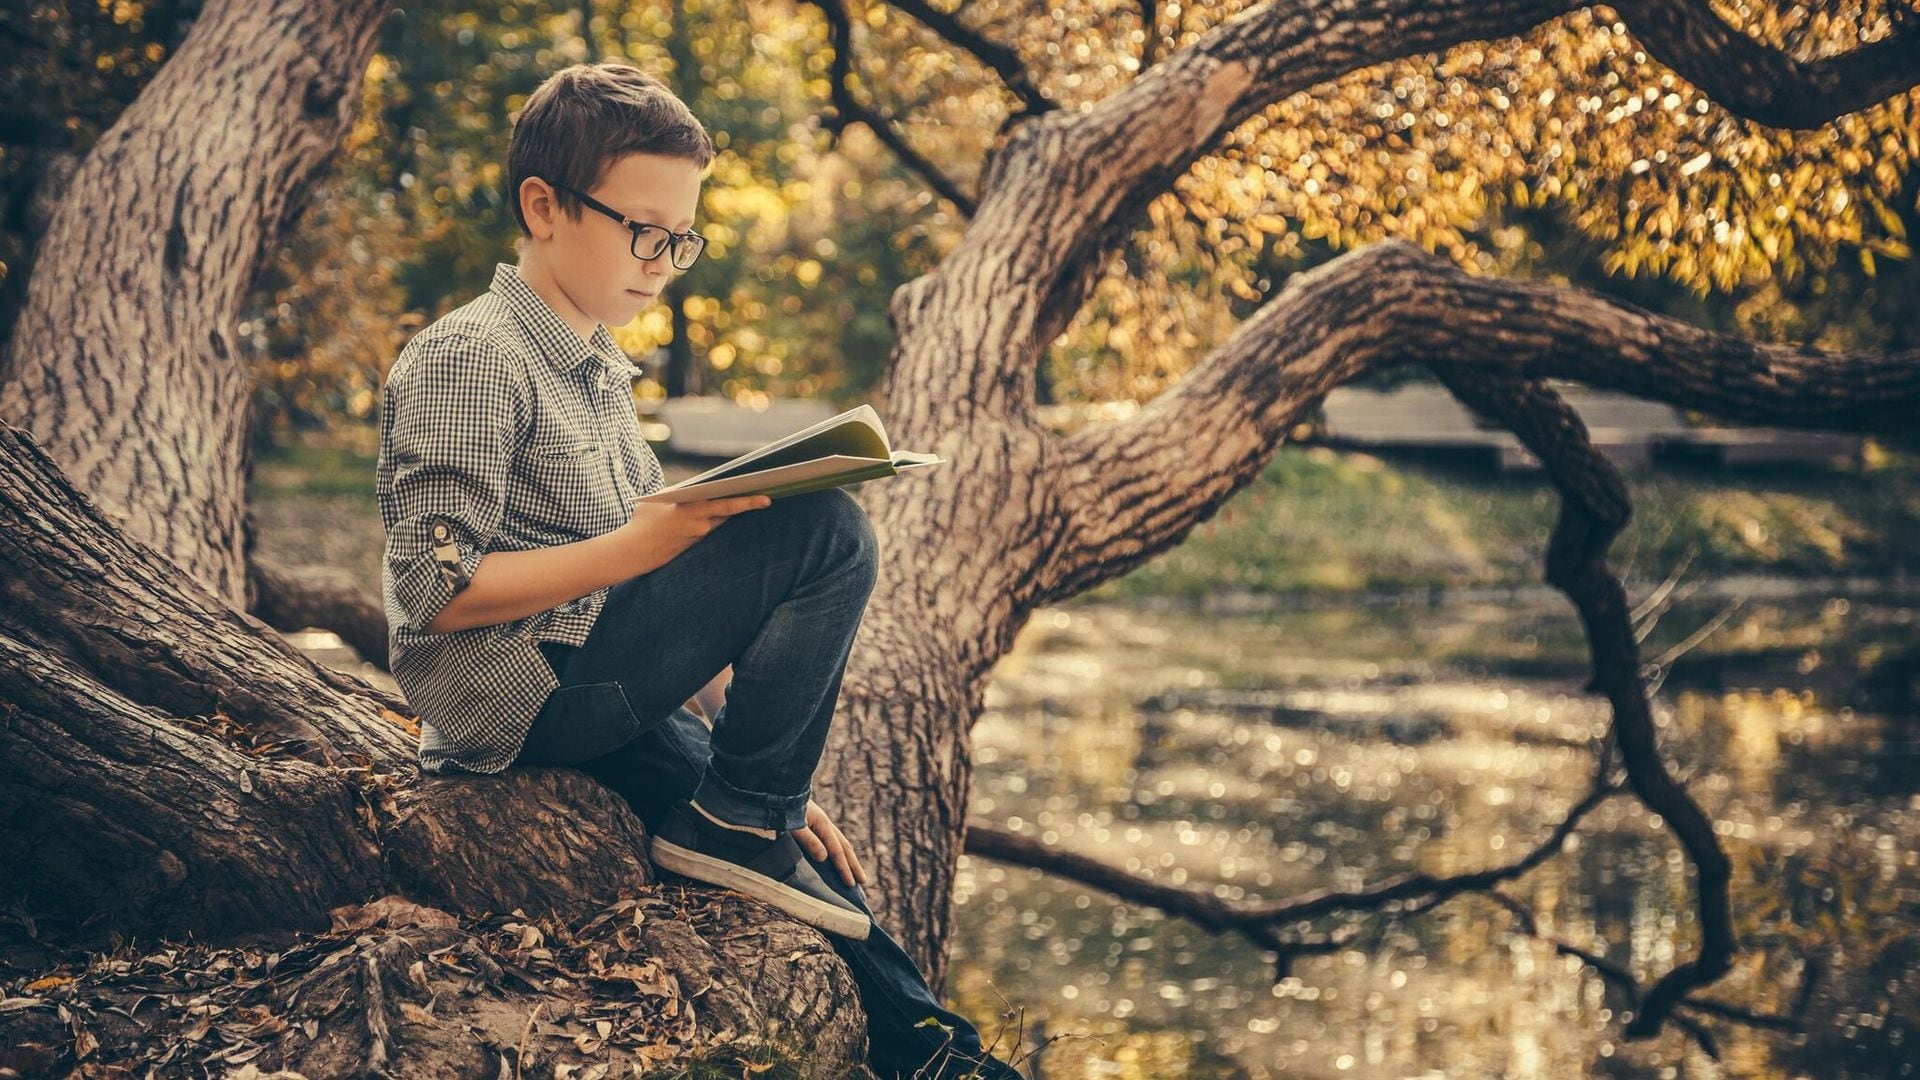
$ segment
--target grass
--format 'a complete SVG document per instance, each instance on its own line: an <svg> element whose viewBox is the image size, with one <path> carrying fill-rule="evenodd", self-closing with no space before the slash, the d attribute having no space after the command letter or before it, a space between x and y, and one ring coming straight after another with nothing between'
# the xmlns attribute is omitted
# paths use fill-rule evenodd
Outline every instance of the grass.
<svg viewBox="0 0 1920 1080"><path fill-rule="evenodd" d="M1482 468L1391 461L1368 454L1289 445L1281 449L1260 477L1189 534L1183 543L1133 572L1090 591L1089 598L1195 597L1215 592L1328 593L1536 584L1559 500L1539 474L1495 475ZM1666 466L1627 475L1634 515L1613 549L1613 565L1655 580L1692 551L1689 577L1764 574L1792 577L1893 577L1920 573L1920 551L1902 540L1920 533L1920 457L1878 450L1861 471L1683 469ZM374 458L338 447L296 447L263 454L256 465L256 492L264 500L365 498L376 559L381 539L373 500ZM668 461L669 481L689 468Z"/></svg>
<svg viewBox="0 0 1920 1080"><path fill-rule="evenodd" d="M1224 590L1264 593L1373 591L1537 584L1559 497L1539 474L1502 477L1479 469L1393 462L1365 453L1283 447L1261 476L1171 550L1128 575L1092 589L1091 597L1117 600L1170 596L1193 597ZM1901 542L1920 526L1920 461L1881 453L1864 471L1651 469L1626 476L1634 514L1611 550L1616 570L1631 564L1638 578L1657 578L1692 552L1689 577L1750 574L1887 577L1920 572L1920 552Z"/></svg>

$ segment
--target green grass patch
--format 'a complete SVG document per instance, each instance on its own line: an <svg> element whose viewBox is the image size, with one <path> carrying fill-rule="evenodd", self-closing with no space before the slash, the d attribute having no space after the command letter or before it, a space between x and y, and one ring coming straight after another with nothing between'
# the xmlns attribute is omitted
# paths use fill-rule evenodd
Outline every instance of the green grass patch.
<svg viewBox="0 0 1920 1080"><path fill-rule="evenodd" d="M362 494L372 501L375 492L377 457L342 447L296 445L276 448L256 455L253 480L254 492L267 497Z"/></svg>
<svg viewBox="0 0 1920 1080"><path fill-rule="evenodd" d="M1287 446L1279 452L1261 476L1171 550L1130 574L1091 590L1090 598L1118 600L1156 596L1197 596L1224 590L1270 593L1386 590L1535 584L1542 581L1544 552L1559 506L1557 494L1541 473L1500 476L1482 468L1393 462L1369 454ZM1920 465L1910 458L1882 454L1859 473L1810 470L1731 471L1664 466L1627 475L1634 515L1610 552L1615 569L1658 580L1691 552L1688 577L1756 573L1790 576L1883 576L1920 571L1920 552L1901 541L1920 530Z"/></svg>

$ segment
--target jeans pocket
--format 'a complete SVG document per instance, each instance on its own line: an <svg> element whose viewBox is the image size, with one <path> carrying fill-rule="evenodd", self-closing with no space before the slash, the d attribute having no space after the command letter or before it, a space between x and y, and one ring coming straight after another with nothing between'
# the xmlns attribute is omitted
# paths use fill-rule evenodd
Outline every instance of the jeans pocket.
<svg viewBox="0 0 1920 1080"><path fill-rule="evenodd" d="M557 687L552 691L530 727L517 762L523 764L572 766L597 758L622 747L652 726L641 722L630 706L620 682L610 681Z"/></svg>

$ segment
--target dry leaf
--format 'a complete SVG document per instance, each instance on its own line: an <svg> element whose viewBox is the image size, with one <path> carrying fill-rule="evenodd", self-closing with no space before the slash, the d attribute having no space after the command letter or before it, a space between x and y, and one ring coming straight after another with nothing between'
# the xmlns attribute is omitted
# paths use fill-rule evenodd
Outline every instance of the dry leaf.
<svg viewBox="0 0 1920 1080"><path fill-rule="evenodd" d="M380 925L393 929L405 927L419 927L432 929L458 927L458 919L442 910L417 904L397 895L390 894L363 905L345 905L331 909L332 933L356 932Z"/></svg>

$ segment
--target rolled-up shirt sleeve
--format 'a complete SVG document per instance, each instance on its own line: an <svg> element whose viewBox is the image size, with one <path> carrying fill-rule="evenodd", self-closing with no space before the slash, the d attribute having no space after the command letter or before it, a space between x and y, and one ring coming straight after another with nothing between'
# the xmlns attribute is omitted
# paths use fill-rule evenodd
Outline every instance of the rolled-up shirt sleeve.
<svg viewBox="0 0 1920 1080"><path fill-rule="evenodd" d="M383 571L389 617L420 633L468 582L500 532L504 518L509 468L527 412L522 372L495 347L480 339L458 334L439 334L413 340L394 364L382 396L381 445L377 474L379 502L387 533Z"/></svg>

